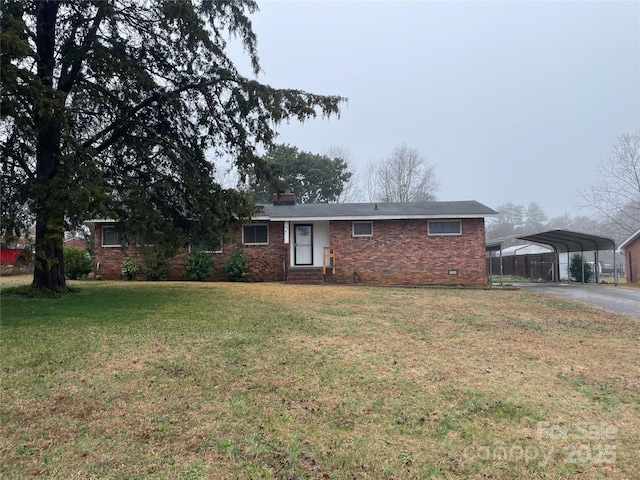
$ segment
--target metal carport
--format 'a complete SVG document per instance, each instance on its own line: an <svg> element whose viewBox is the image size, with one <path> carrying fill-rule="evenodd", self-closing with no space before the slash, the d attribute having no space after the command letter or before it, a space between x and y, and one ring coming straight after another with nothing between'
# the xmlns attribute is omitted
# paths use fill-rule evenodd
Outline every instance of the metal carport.
<svg viewBox="0 0 640 480"><path fill-rule="evenodd" d="M516 238L523 240L550 245L554 250L556 254L556 272L555 274L556 282L559 277L559 253L563 253L580 252L582 256L584 252L594 250L596 253L595 263L598 264L597 255L599 250L612 250L614 262L614 284L618 285L618 276L617 272L615 250L616 248L615 241L609 238L585 233L559 229L553 229L545 231L526 235L518 236ZM599 282L599 276L596 268L596 282ZM584 279L584 272L582 276Z"/></svg>
<svg viewBox="0 0 640 480"><path fill-rule="evenodd" d="M502 257L503 243L503 239L496 239L498 240L489 241L485 243L486 252L489 252L489 268L488 275L489 283L492 284L493 272L493 261L492 263L493 252L499 252L500 257L500 285L504 284L503 283L503 268Z"/></svg>

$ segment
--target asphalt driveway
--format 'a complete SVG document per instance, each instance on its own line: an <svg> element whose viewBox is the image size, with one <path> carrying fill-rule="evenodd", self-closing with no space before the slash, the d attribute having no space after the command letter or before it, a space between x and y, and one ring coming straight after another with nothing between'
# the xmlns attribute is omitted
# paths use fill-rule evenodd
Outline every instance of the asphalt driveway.
<svg viewBox="0 0 640 480"><path fill-rule="evenodd" d="M633 315L640 319L640 290L610 285L594 285L570 284L558 283L554 284L548 283L525 283L516 285L526 288L529 288L538 292L548 294L561 296L586 303L614 312Z"/></svg>

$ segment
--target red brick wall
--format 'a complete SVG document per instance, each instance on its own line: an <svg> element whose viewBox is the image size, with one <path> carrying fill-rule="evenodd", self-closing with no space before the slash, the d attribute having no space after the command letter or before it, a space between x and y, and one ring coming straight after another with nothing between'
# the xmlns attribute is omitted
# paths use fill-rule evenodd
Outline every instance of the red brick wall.
<svg viewBox="0 0 640 480"><path fill-rule="evenodd" d="M284 228L282 222L270 222L269 227L269 245L247 245L242 248L247 258L247 268L250 281L280 281L284 280L283 267L283 262L287 254L287 248L284 244ZM121 278L121 266L125 257L130 257L141 266L142 260L140 253L133 247L128 247L124 249L120 247L102 247L102 226L110 226L114 224L95 224L94 273L100 275L103 279L116 280ZM212 253L214 260L214 271L208 279L212 281L221 281L226 280L226 275L222 267L235 246L242 242L242 231L237 231L234 236L234 240L225 245L221 253ZM183 249L170 263L169 280L183 280L184 264L188 255L188 251ZM141 273L138 279L144 279Z"/></svg>
<svg viewBox="0 0 640 480"><path fill-rule="evenodd" d="M626 278L627 282L634 283L640 283L640 235L634 240L624 247L625 267Z"/></svg>
<svg viewBox="0 0 640 480"><path fill-rule="evenodd" d="M436 283L451 284L481 285L486 283L485 244L484 219L464 219L462 223L462 235L444 236L428 236L427 231L427 220L385 220L373 221L373 237L352 237L352 221L332 221L330 225L330 238L336 254L336 282L341 283L351 283L359 281L365 284L432 284ZM457 276L449 274L450 270L458 270Z"/></svg>
<svg viewBox="0 0 640 480"><path fill-rule="evenodd" d="M462 219L462 235L446 236L427 236L427 220L397 220L373 221L373 237L352 237L352 221L330 221L330 241L336 252L336 282L345 284L360 283L375 285L392 284L449 284L482 285L487 282L486 273L484 219ZM247 267L250 281L282 281L284 277L283 266L288 263L288 245L284 245L284 233L283 222L269 222L269 245L244 245L243 250L247 258ZM126 255L138 263L142 263L140 255L134 248L101 247L102 224L95 224L94 272L105 279L121 279L121 263ZM242 241L242 233L238 230L233 241L223 247L223 253L213 253L215 263L214 271L209 280L216 281L227 280L222 268L233 248ZM183 280L183 266L188 254L185 250L171 261L169 280ZM458 270L457 276L449 274L450 270Z"/></svg>
<svg viewBox="0 0 640 480"><path fill-rule="evenodd" d="M246 264L250 280L259 282L264 281L284 281L284 261L288 256L288 245L284 244L284 222L269 222L268 245L244 245L243 250L248 259ZM221 254L216 256L216 265L223 265L229 253L233 250L233 246L229 246L222 250L226 250ZM240 230L236 235L235 245L242 243L242 234ZM224 281L224 272L219 268L222 275L219 279Z"/></svg>
<svg viewBox="0 0 640 480"><path fill-rule="evenodd" d="M121 278L121 267L124 257L129 256L133 258L138 264L140 259L138 254L132 249L126 249L126 251L118 247L102 247L102 233L103 227L114 225L112 224L105 224L99 223L95 225L94 238L93 270L95 275L108 280L116 280Z"/></svg>

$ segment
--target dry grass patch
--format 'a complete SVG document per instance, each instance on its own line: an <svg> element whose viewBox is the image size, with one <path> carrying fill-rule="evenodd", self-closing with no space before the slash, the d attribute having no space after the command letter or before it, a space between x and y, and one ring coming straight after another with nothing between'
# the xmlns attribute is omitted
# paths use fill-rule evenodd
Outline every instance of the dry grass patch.
<svg viewBox="0 0 640 480"><path fill-rule="evenodd" d="M0 275L0 285L4 287L6 286L25 285L31 284L33 279L33 275L31 274L29 275Z"/></svg>
<svg viewBox="0 0 640 480"><path fill-rule="evenodd" d="M640 329L637 320L550 298L523 291L421 290L294 286L274 284L149 284L92 282L75 299L2 299L3 397L0 432L1 474L6 478L190 478L506 478L639 478L640 416ZM45 308L59 312L35 317L30 313Z"/></svg>

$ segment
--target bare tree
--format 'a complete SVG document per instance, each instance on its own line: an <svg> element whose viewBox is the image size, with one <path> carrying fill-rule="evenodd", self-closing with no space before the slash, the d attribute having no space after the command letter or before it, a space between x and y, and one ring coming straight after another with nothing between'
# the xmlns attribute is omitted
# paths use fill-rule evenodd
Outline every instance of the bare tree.
<svg viewBox="0 0 640 480"><path fill-rule="evenodd" d="M362 186L361 190L366 198L367 201L372 202L377 200L376 196L378 188L377 177L377 165L373 160L369 160L365 168L364 172L360 175L360 179Z"/></svg>
<svg viewBox="0 0 640 480"><path fill-rule="evenodd" d="M608 158L599 164L600 181L589 188L580 192L581 208L588 208L597 212L604 218L616 235L623 237L632 233L640 226L640 131L632 134L624 134L619 137Z"/></svg>
<svg viewBox="0 0 640 480"><path fill-rule="evenodd" d="M324 155L332 159L339 158L346 164L348 171L352 174L348 181L344 183L342 190L336 199L336 203L352 203L361 200L360 183L360 178L357 173L349 151L345 147L337 145L333 145L324 152Z"/></svg>
<svg viewBox="0 0 640 480"><path fill-rule="evenodd" d="M435 193L440 185L435 173L435 167L429 163L423 153L417 149L411 148L405 144L401 144L392 151L391 155L376 164L370 165L368 169L368 183L370 200L386 202L401 202L432 201L436 199Z"/></svg>

